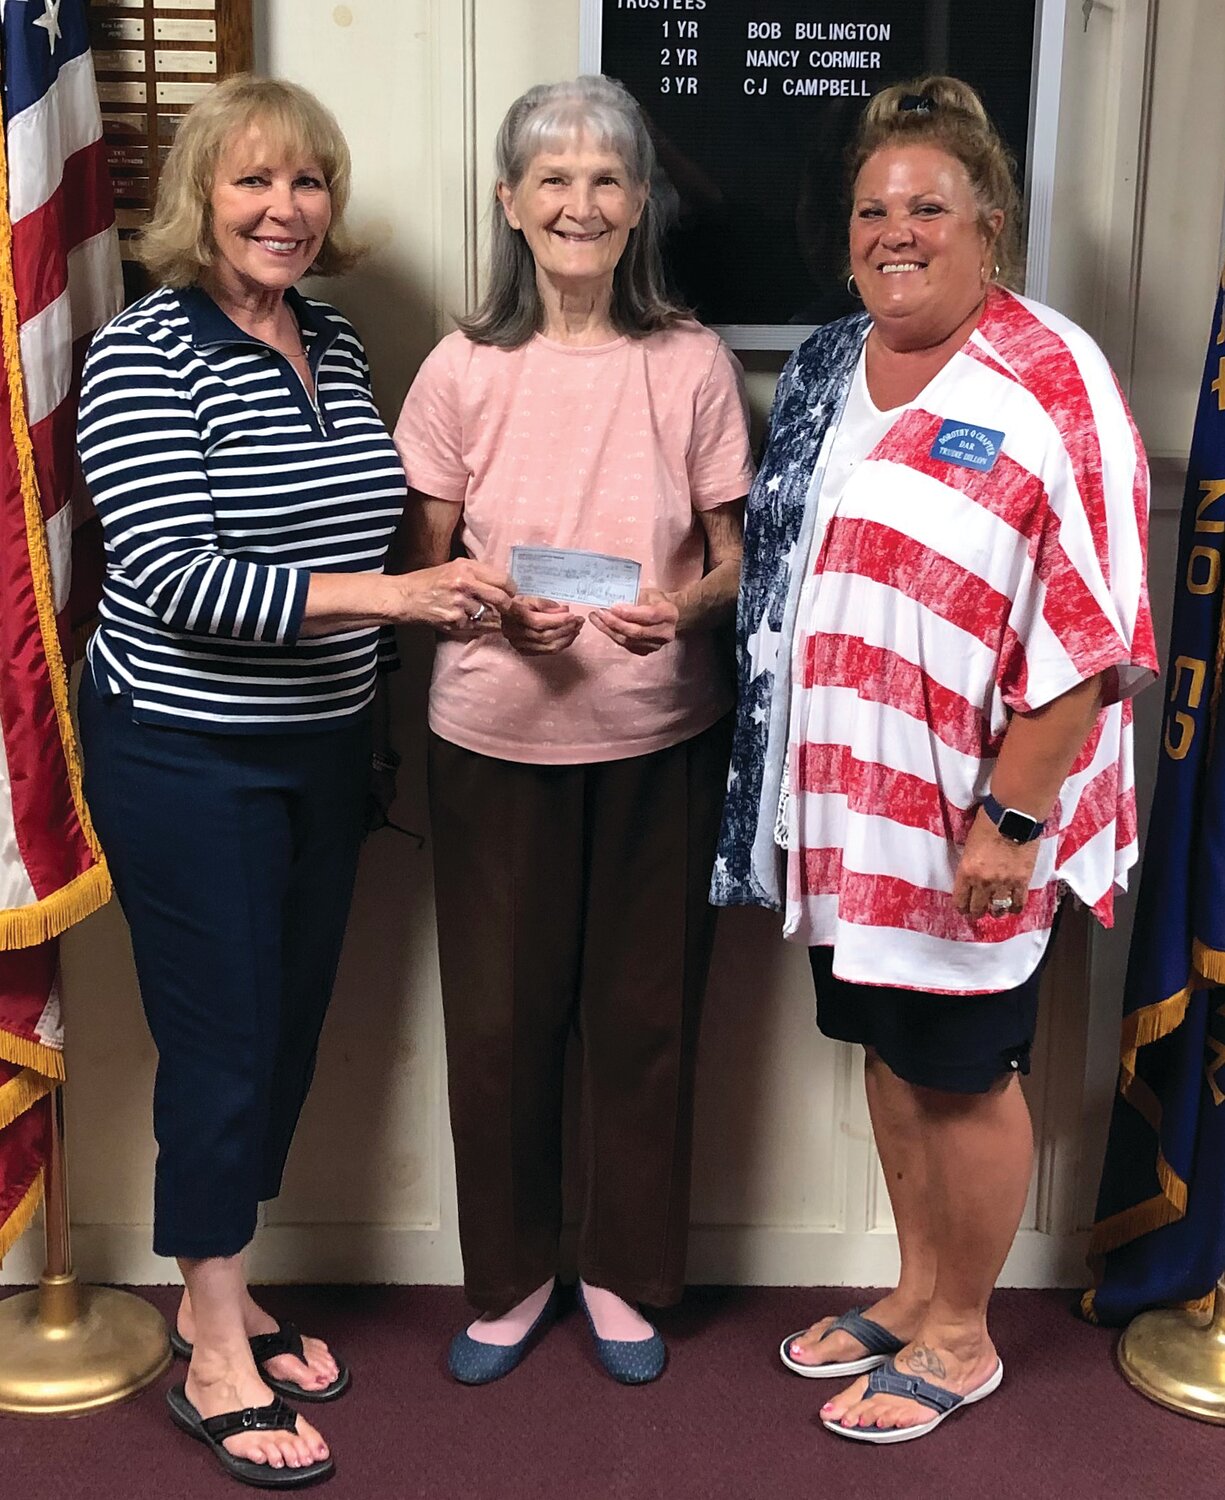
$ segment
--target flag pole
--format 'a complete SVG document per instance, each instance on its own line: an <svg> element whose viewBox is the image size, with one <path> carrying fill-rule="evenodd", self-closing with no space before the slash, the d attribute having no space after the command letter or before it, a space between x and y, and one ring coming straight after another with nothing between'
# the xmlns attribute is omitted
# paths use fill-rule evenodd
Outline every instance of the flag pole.
<svg viewBox="0 0 1225 1500"><path fill-rule="evenodd" d="M155 1308L134 1294L111 1288L80 1285L72 1268L64 1136L63 1084L59 1084L50 1096L51 1140L46 1169L44 1217L47 1262L38 1289L10 1296L0 1304L0 1412L24 1415L72 1415L109 1406L137 1393L164 1372L171 1358L165 1322Z"/></svg>
<svg viewBox="0 0 1225 1500"><path fill-rule="evenodd" d="M1144 1312L1133 1319L1122 1336L1118 1349L1118 1363L1127 1380L1148 1398L1172 1410L1208 1422L1225 1425L1225 1273L1216 1284L1211 1315L1184 1309L1162 1309Z"/></svg>

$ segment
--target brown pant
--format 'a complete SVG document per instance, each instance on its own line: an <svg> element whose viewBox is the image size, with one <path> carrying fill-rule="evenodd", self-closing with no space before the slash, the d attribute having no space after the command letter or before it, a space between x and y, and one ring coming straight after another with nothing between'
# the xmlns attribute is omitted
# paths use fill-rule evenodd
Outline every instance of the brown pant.
<svg viewBox="0 0 1225 1500"><path fill-rule="evenodd" d="M700 1011L713 939L714 915L707 898L732 733L730 717L686 742L649 755L584 765L540 766L488 758L430 735L429 775L441 971L465 1286L471 1302L484 1313L503 1313L556 1272L561 1224L562 1075L569 1032L577 1028L582 1050L582 1149L585 1183L578 1251L579 1274L629 1300L667 1306L683 1291L688 1226L693 1088Z"/></svg>

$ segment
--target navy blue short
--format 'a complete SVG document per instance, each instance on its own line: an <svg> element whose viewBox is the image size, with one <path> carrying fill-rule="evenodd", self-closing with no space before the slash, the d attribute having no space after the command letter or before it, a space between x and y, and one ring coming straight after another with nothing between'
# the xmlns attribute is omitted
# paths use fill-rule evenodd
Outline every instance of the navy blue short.
<svg viewBox="0 0 1225 1500"><path fill-rule="evenodd" d="M894 1074L911 1084L947 1092L972 1094L988 1092L1002 1076L1029 1073L1031 1050L1037 1024L1040 986L1046 953L1034 973L1018 987L1004 992L958 996L847 982L832 975L832 947L815 947L808 950L817 994L817 1026L826 1037L873 1048Z"/></svg>

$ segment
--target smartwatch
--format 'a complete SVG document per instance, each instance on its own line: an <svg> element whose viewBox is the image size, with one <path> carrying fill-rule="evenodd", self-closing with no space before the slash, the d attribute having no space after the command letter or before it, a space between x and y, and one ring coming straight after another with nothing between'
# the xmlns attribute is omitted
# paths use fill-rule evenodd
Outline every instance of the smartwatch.
<svg viewBox="0 0 1225 1500"><path fill-rule="evenodd" d="M1017 845L1024 845L1041 837L1045 829L1045 822L1016 809L1005 807L988 792L982 797L981 806L1002 837Z"/></svg>

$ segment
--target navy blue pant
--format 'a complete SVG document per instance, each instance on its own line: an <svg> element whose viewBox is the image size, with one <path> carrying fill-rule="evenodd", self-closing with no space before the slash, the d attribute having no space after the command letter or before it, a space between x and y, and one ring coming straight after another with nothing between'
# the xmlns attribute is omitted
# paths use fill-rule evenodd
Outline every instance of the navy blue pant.
<svg viewBox="0 0 1225 1500"><path fill-rule="evenodd" d="M153 1117L158 1150L155 1189L154 1250L161 1255L191 1257L233 1256L252 1239L258 1201L277 1196L290 1143L313 1074L318 1038L332 990L352 893L369 780L370 727L365 715L327 732L219 736L134 722L129 696L102 698L85 668L79 703L86 795L130 930L142 1001L158 1054Z"/></svg>

